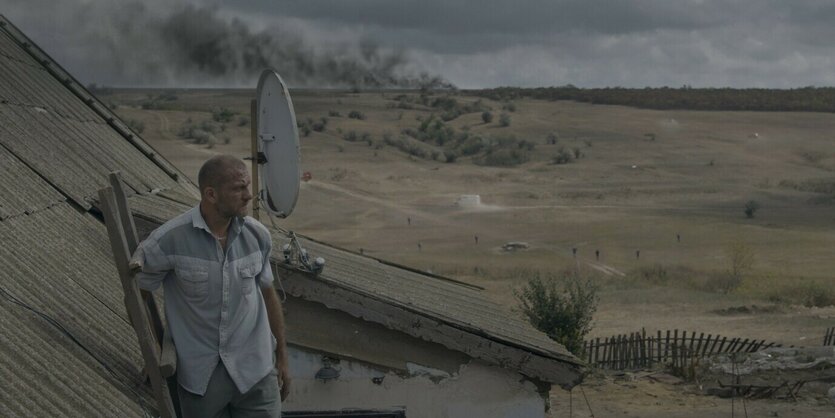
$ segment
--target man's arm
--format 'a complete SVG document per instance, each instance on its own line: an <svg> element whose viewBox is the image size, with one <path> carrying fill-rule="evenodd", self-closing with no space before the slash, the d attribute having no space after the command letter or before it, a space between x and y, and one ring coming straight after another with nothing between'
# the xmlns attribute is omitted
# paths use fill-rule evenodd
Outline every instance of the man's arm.
<svg viewBox="0 0 835 418"><path fill-rule="evenodd" d="M275 289L272 285L261 287L262 294L265 303L270 326L272 333L277 340L276 357L279 383L281 387L281 400L285 400L289 392L290 382L285 334L285 326L282 305Z"/></svg>

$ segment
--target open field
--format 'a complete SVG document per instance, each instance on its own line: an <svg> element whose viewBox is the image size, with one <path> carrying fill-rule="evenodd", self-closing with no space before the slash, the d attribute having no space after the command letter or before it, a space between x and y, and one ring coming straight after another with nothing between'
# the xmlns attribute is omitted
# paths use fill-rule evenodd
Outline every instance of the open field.
<svg viewBox="0 0 835 418"><path fill-rule="evenodd" d="M352 250L450 276L484 287L488 296L509 307L515 305L512 290L536 272L555 273L575 269L604 286L591 337L637 330L680 329L762 339L788 345L819 344L826 327L835 325L835 210L835 115L822 113L667 111L526 99L513 101L509 126L501 127L498 116L508 104L485 100L477 104L493 110L493 122L484 123L480 111L463 114L444 123L455 131L490 138L512 135L535 144L528 161L516 166L495 167L475 164L473 157L460 156L454 163L445 163L440 147L438 159L416 157L385 143L384 136L399 138L403 129L415 129L439 109L420 102L418 92L293 91L294 103L299 121L327 119L324 129L302 137L302 166L313 178L304 184L295 212L279 226ZM141 136L193 179L204 159L214 153L249 154L249 91L178 91L166 100L155 98L172 91L118 90L98 94L123 118L145 125ZM731 247L735 245L754 255L754 262L738 288L726 294L715 291L715 284L730 267ZM209 121L221 107L236 113L207 144L195 144L176 135L183 127ZM567 164L552 163L561 148L581 157ZM771 307L742 314L723 313L723 309L754 305ZM751 199L760 205L753 219L746 218L742 208ZM529 244L526 250L503 251L501 246L514 240ZM480 195L480 204L456 205L462 195ZM459 104L475 104L478 98L462 93L455 98ZM799 304L813 295L819 298L810 307ZM364 119L348 118L351 111L362 112ZM343 140L352 130L361 140Z"/></svg>

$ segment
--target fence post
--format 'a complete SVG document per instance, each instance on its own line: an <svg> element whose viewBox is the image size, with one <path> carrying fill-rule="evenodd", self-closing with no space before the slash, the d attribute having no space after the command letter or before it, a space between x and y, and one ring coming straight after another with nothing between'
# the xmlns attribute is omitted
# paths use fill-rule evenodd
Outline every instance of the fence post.
<svg viewBox="0 0 835 418"><path fill-rule="evenodd" d="M708 334L708 337L703 346L701 350L701 357L705 357L707 354L708 348L710 344L712 336L712 334Z"/></svg>
<svg viewBox="0 0 835 418"><path fill-rule="evenodd" d="M661 364L663 363L661 346L662 348L662 335L661 330L657 330L657 355L658 363Z"/></svg>

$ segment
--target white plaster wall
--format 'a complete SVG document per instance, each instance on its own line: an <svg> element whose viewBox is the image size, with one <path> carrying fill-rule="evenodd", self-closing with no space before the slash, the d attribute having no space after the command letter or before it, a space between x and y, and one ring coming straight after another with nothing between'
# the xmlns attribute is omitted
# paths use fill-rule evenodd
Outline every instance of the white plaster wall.
<svg viewBox="0 0 835 418"><path fill-rule="evenodd" d="M340 370L340 378L324 382L313 377L322 366L322 355L304 351L295 347L289 347L290 371L293 381L290 395L284 405L284 410L339 410L347 408L370 409L386 409L405 406L407 418L466 418L470 417L537 418L545 416L545 402L537 391L536 386L519 374L475 360L461 367L454 375L417 365L410 365L410 374L406 376L374 369L366 364L342 360L332 367ZM371 380L376 377L383 377L383 382L378 385Z"/></svg>

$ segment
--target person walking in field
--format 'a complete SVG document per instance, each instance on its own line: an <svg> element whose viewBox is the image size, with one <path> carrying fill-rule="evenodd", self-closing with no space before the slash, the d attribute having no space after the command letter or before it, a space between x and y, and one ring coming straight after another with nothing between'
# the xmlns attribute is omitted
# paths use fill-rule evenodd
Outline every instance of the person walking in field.
<svg viewBox="0 0 835 418"><path fill-rule="evenodd" d="M282 400L286 399L290 383L282 306L273 284L274 278L269 260L271 245L270 233L261 223L245 215L251 198L249 173L241 159L226 155L210 158L201 168L198 177L201 200L198 205L162 225L140 244L134 257L142 262L142 271L136 275L139 287L151 291L163 287L167 323L176 347L179 402L183 417L280 417Z"/></svg>

